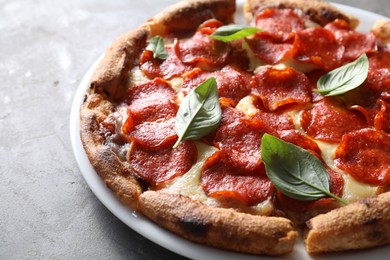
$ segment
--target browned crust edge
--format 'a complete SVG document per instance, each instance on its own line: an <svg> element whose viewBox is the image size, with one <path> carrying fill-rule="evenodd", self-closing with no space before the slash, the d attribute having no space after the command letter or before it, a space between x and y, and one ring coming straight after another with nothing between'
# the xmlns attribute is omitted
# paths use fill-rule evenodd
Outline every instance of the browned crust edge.
<svg viewBox="0 0 390 260"><path fill-rule="evenodd" d="M102 95L96 94L92 94L87 97L80 111L80 136L85 150L92 165L98 174L109 188L113 191L123 204L130 207L134 207L134 202L142 192L141 187L133 175L132 177L129 167L120 161L116 154L109 147L104 144L104 138L100 132L99 124L107 117L109 113L113 111L113 107L111 103L103 99Z"/></svg>
<svg viewBox="0 0 390 260"><path fill-rule="evenodd" d="M107 50L102 60L93 74L91 79L90 92L100 94L107 99L114 100L123 96L126 85L123 81L125 78L127 70L129 70L134 67L139 55L146 44L146 41L149 33L146 27L142 26L134 30L125 33L119 36Z"/></svg>
<svg viewBox="0 0 390 260"><path fill-rule="evenodd" d="M320 253L336 251L341 251L355 249L361 249L379 246L390 243L390 192L386 192L375 197L364 199L341 208L337 209L325 214L319 215L306 222L307 228L305 232L305 246L308 253Z"/></svg>
<svg viewBox="0 0 390 260"><path fill-rule="evenodd" d="M356 28L359 23L358 19L347 14L342 12L333 5L325 1L317 0L247 0L244 6L244 11L247 21L253 21L254 16L255 17L259 10L262 10L266 8L289 8L298 9L302 10L305 14L309 16L311 20L323 26L337 19L342 19L348 22L352 28Z"/></svg>
<svg viewBox="0 0 390 260"><path fill-rule="evenodd" d="M292 251L298 234L291 221L285 218L259 216L237 212L233 209L213 208L207 206L182 195L157 191L147 191L139 197L138 205L141 212L146 216L159 225L189 240L219 248L254 254L277 255L281 255L286 254Z"/></svg>
<svg viewBox="0 0 390 260"><path fill-rule="evenodd" d="M376 21L376 22L371 30L377 38L386 43L390 43L390 21L381 19L381 20Z"/></svg>
<svg viewBox="0 0 390 260"><path fill-rule="evenodd" d="M212 18L216 18L226 24L234 22L234 14L236 10L236 4L235 0L188 0L180 2L169 7L154 17L149 20L149 24L152 35L165 35L178 32L182 33L185 32L192 32L197 29L200 24L206 20Z"/></svg>

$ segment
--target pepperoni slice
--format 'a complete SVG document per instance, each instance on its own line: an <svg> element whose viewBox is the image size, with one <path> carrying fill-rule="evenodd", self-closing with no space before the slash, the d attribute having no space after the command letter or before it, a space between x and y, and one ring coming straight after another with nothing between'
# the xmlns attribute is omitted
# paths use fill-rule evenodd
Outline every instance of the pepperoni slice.
<svg viewBox="0 0 390 260"><path fill-rule="evenodd" d="M385 44L385 43L378 42L378 51L374 53L370 53L368 56L369 60L369 70L366 82L363 84L379 94L384 98L390 99L390 43Z"/></svg>
<svg viewBox="0 0 390 260"><path fill-rule="evenodd" d="M367 126L367 123L364 117L354 111L346 110L336 99L324 98L324 99L314 104L311 109L302 111L300 121L303 129L308 135L316 139L331 142L339 142L344 134L356 130L361 129Z"/></svg>
<svg viewBox="0 0 390 260"><path fill-rule="evenodd" d="M342 141L337 149L335 153L335 165L348 173L361 182L376 185L382 185L389 184L390 180L390 135L374 129L368 128L349 133L344 135Z"/></svg>
<svg viewBox="0 0 390 260"><path fill-rule="evenodd" d="M343 58L347 61L351 61L355 60L364 53L366 53L371 52L375 50L376 43L376 39L373 33L363 34L353 31L349 31L343 35L338 39L341 44L345 47L345 50Z"/></svg>
<svg viewBox="0 0 390 260"><path fill-rule="evenodd" d="M295 129L295 125L290 116L284 113L272 112L268 112L260 110L253 116L253 120L260 120L263 124L264 131L267 133L277 137L287 142L292 143L303 148L314 152L320 155L321 151L316 143L310 139L301 134L298 130Z"/></svg>
<svg viewBox="0 0 390 260"><path fill-rule="evenodd" d="M147 77L152 78L161 77L165 79L170 79L176 76L182 75L189 67L181 62L181 61L176 55L172 47L168 46L166 48L168 54L168 58L164 60L157 59L153 58L153 52L146 50L142 53L140 60L140 69Z"/></svg>
<svg viewBox="0 0 390 260"><path fill-rule="evenodd" d="M295 32L305 29L305 25L302 19L291 9L282 9L268 8L259 13L256 18L256 26L266 32L263 33L271 35L276 41L284 42L294 37Z"/></svg>
<svg viewBox="0 0 390 260"><path fill-rule="evenodd" d="M245 72L231 66L225 66L221 71L215 72L213 74L217 81L218 87L218 92L220 97L225 97L230 99L237 103L244 97L248 95L250 92L249 88L249 84L251 76L249 73Z"/></svg>
<svg viewBox="0 0 390 260"><path fill-rule="evenodd" d="M370 69L374 69L389 68L390 66L390 43L386 43L378 42L377 47L378 48L377 52L369 54L368 57L369 59Z"/></svg>
<svg viewBox="0 0 390 260"><path fill-rule="evenodd" d="M208 34L204 34L199 31L194 34L192 38L185 40L179 40L175 41L175 50L176 54L183 63L188 64L193 66L197 66L208 70L221 67L227 63L231 49L229 44L219 41L217 41L209 37L208 38Z"/></svg>
<svg viewBox="0 0 390 260"><path fill-rule="evenodd" d="M259 167L261 162L260 157L260 144L263 133L262 128L262 124L255 120L251 121L246 117L244 113L236 109L228 107L223 110L221 125L218 129L214 141L215 145L221 150L221 154L224 160L230 163L234 167L252 171Z"/></svg>
<svg viewBox="0 0 390 260"><path fill-rule="evenodd" d="M383 131L388 134L390 134L390 103L380 99L379 98L378 102L380 105L380 110L376 115L374 119L374 125L375 129L380 130L378 131Z"/></svg>
<svg viewBox="0 0 390 260"><path fill-rule="evenodd" d="M183 80L182 90L186 95L194 88L206 80L211 77L215 77L217 82L218 90L219 97L223 97L231 99L236 105L243 97L248 95L250 91L248 87L250 79L250 74L246 72L240 70L228 65L223 68L222 70L214 72L206 72L199 69L196 69L190 73L186 74Z"/></svg>
<svg viewBox="0 0 390 260"><path fill-rule="evenodd" d="M176 138L176 134L174 130L174 117L177 111L177 107L173 102L175 93L168 83L161 79L157 78L144 84L136 85L129 90L129 94L127 100L129 104L128 111L128 116L122 127L123 137L127 140L132 141L136 141L147 147L157 147L164 146L170 141Z"/></svg>
<svg viewBox="0 0 390 260"><path fill-rule="evenodd" d="M315 70L305 74L308 78L311 84L311 88L312 90L311 94L312 98L312 102L316 102L324 98L323 97L320 93L319 93L315 91L312 91L318 88L317 83L320 77L327 73L322 70Z"/></svg>
<svg viewBox="0 0 390 260"><path fill-rule="evenodd" d="M303 135L297 130L293 129L295 130L288 130L280 131L279 134L280 139L281 139L287 142L294 144L314 153L317 156L321 155L321 151L317 143L307 137Z"/></svg>
<svg viewBox="0 0 390 260"><path fill-rule="evenodd" d="M125 139L132 141L136 141L142 145L146 147L152 148L157 147L164 147L170 144L172 140L176 140L177 136L174 129L175 121L174 117L165 118L161 120L151 121L146 121L132 126L130 126L132 118L133 117L129 116L126 121L122 129Z"/></svg>
<svg viewBox="0 0 390 260"><path fill-rule="evenodd" d="M259 120L263 122L265 131L266 132L270 134L275 136L279 136L279 133L282 131L295 129L295 127L291 117L284 113L276 112L269 112L265 111L261 108L253 117L254 120Z"/></svg>
<svg viewBox="0 0 390 260"><path fill-rule="evenodd" d="M252 51L256 56L258 58L262 61L268 64L276 64L286 59L291 56L292 44L288 43L282 43L274 42L273 38L268 35L264 34L259 34L251 38L245 39L248 45Z"/></svg>
<svg viewBox="0 0 390 260"><path fill-rule="evenodd" d="M184 141L175 150L170 147L159 149L151 149L134 142L129 152L128 161L133 171L152 186L154 186L172 179L177 176L182 175L188 171L196 161L197 155L197 150L195 144L190 141Z"/></svg>
<svg viewBox="0 0 390 260"><path fill-rule="evenodd" d="M366 81L364 85L373 90L379 94L383 97L390 99L390 44L378 43L378 51L375 53L371 53L368 55L369 61L369 70L368 75Z"/></svg>
<svg viewBox="0 0 390 260"><path fill-rule="evenodd" d="M236 168L224 162L221 152L217 152L207 160L202 168L201 181L202 186L207 195L215 198L223 202L230 202L230 206L232 202L242 203L248 205L254 205L263 201L270 195L273 188L271 183L266 176L264 168L258 169L255 171L246 171L241 168Z"/></svg>
<svg viewBox="0 0 390 260"><path fill-rule="evenodd" d="M133 86L129 91L128 94L127 102L133 118L131 118L137 122L152 121L169 116L176 114L177 108L174 102L175 94L174 90L171 88L169 83L162 79L157 78L144 84L142 84Z"/></svg>
<svg viewBox="0 0 390 260"><path fill-rule="evenodd" d="M283 70L279 70L272 68L266 68L258 74L255 74L250 85L252 90L252 94L258 97L262 100L264 107L268 110L273 111L282 106L290 104L297 104L301 105L310 101L311 94L310 87L310 82L306 76L302 73L297 71L292 68L287 68Z"/></svg>
<svg viewBox="0 0 390 260"><path fill-rule="evenodd" d="M377 93L383 97L385 97L389 98L390 96L390 68L385 68L377 69L369 68L369 70L367 78L365 82L363 85L373 90Z"/></svg>
<svg viewBox="0 0 390 260"><path fill-rule="evenodd" d="M347 31L352 30L350 26L345 20L341 19L335 19L335 20L325 25L324 28L334 33L336 37L337 38L341 38L343 32L341 31Z"/></svg>
<svg viewBox="0 0 390 260"><path fill-rule="evenodd" d="M296 33L296 36L294 41L292 50L294 58L299 61L312 63L323 69L327 71L334 69L338 67L342 64L342 59L344 51L344 47L339 44L336 39L334 35L329 31L323 28L317 27L313 28L306 29Z"/></svg>
<svg viewBox="0 0 390 260"><path fill-rule="evenodd" d="M160 78L155 79L147 82L143 84L134 85L133 87L129 89L128 94L126 101L133 113L137 113L134 111L140 111L142 114L142 110L147 106L169 102L170 103L174 103L175 93L168 82Z"/></svg>
<svg viewBox="0 0 390 260"><path fill-rule="evenodd" d="M344 60L348 62L357 59L361 54L375 51L376 44L376 40L375 35L371 32L367 34L359 33L351 29L346 21L338 19L328 24L324 28L332 32L333 32L337 40L345 49L344 56L343 55Z"/></svg>
<svg viewBox="0 0 390 260"><path fill-rule="evenodd" d="M207 20L201 24L199 26L197 30L197 31L202 33L203 34L211 35L211 34L215 32L216 29L224 25L222 22L216 19L210 19L208 20Z"/></svg>

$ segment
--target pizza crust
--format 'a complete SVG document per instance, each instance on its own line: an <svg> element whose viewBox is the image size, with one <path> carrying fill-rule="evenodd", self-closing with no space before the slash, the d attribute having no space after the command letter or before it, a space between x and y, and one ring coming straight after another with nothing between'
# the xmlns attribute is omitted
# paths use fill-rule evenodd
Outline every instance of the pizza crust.
<svg viewBox="0 0 390 260"><path fill-rule="evenodd" d="M123 81L125 78L127 70L129 70L134 67L140 53L145 48L148 35L148 31L143 25L141 27L123 34L117 39L111 45L107 50L102 60L99 64L92 77L91 82L91 87L90 92L102 95L105 99L114 100L122 97L127 86Z"/></svg>
<svg viewBox="0 0 390 260"><path fill-rule="evenodd" d="M268 8L294 8L302 10L304 14L308 15L311 20L323 26L337 19L342 19L346 21L352 28L356 28L359 24L359 20L356 18L344 13L339 10L334 6L327 2L319 0L255 0L247 0L244 6L244 10L245 16L248 22L254 21L254 19L259 11Z"/></svg>
<svg viewBox="0 0 390 260"><path fill-rule="evenodd" d="M133 207L134 202L141 193L142 189L136 178L132 175L130 170L127 165L120 161L118 157L109 146L105 145L105 140L100 131L99 124L107 117L109 113L113 111L113 105L109 102L103 99L102 95L98 94L90 94L87 98L83 105L80 112L80 136L89 159L92 165L98 174L109 188L113 191L123 204L127 206Z"/></svg>
<svg viewBox="0 0 390 260"><path fill-rule="evenodd" d="M318 253L356 249L368 248L390 243L390 191L374 197L368 198L341 208L337 209L325 214L319 215L306 222L307 228L305 234L305 244L307 252L312 253Z"/></svg>
<svg viewBox="0 0 390 260"><path fill-rule="evenodd" d="M141 212L159 225L183 237L192 241L220 248L242 252L255 254L280 255L288 253L292 251L298 234L291 221L285 218L277 217L269 217L252 215L238 212L232 209L216 208L212 208L182 195L157 191L147 191L139 197L138 205Z"/></svg>
<svg viewBox="0 0 390 260"><path fill-rule="evenodd" d="M166 35L178 33L182 34L188 32L194 32L202 22L212 18L216 18L226 24L232 23L234 20L234 14L236 10L236 5L235 0L190 0L188 1L182 1L169 7L148 21L147 25L152 36L157 35Z"/></svg>
<svg viewBox="0 0 390 260"><path fill-rule="evenodd" d="M379 20L378 19L371 30L377 38L381 40L386 43L390 43L390 21L388 20Z"/></svg>

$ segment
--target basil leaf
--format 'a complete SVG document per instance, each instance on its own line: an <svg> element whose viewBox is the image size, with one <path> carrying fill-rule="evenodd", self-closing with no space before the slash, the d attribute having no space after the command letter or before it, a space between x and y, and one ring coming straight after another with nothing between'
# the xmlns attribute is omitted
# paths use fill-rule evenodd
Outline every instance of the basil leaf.
<svg viewBox="0 0 390 260"><path fill-rule="evenodd" d="M163 39L161 36L155 36L150 39L148 44L146 48L146 50L152 51L153 53L153 58L157 58L163 60L167 59L168 58L168 54L166 51Z"/></svg>
<svg viewBox="0 0 390 260"><path fill-rule="evenodd" d="M261 29L254 27L249 27L241 25L231 24L233 25L228 25L219 27L214 33L209 36L210 37L216 40L226 42L242 39L243 38L262 31Z"/></svg>
<svg viewBox="0 0 390 260"><path fill-rule="evenodd" d="M262 138L261 149L261 156L266 168L266 172L269 179L278 190L287 196L297 200L307 201L314 200L325 197L332 197L344 204L347 204L344 200L335 195L330 192L330 178L327 171L319 159L309 152L301 148L290 143L285 142L275 137L265 133Z"/></svg>
<svg viewBox="0 0 390 260"><path fill-rule="evenodd" d="M221 108L219 102L216 79L212 77L208 79L191 91L183 100L180 106L175 119L175 130L179 138L172 148L176 148L183 139L193 140L197 140L205 136L215 130L218 126L221 120L222 114Z"/></svg>
<svg viewBox="0 0 390 260"><path fill-rule="evenodd" d="M365 53L353 62L349 63L330 72L324 75L318 80L317 84L318 88L316 91L325 96L333 96L343 94L359 86L364 82L367 77L369 64L368 59Z"/></svg>

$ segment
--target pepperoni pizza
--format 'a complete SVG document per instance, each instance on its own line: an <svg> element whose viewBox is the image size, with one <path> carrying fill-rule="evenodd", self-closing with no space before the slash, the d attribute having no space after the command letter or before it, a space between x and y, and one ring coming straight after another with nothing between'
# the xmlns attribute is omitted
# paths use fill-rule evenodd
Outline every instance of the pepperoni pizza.
<svg viewBox="0 0 390 260"><path fill-rule="evenodd" d="M122 35L111 45L94 74L80 112L81 124L80 135L89 159L101 178L124 204L137 210L161 226L189 240L225 249L254 254L281 255L292 251L300 229L302 228L307 252L317 253L373 247L390 243L390 22L381 20L368 34L355 31L359 21L326 2L301 0L247 0L244 10L248 25L234 24L235 0L189 0L168 8L138 28Z"/></svg>

